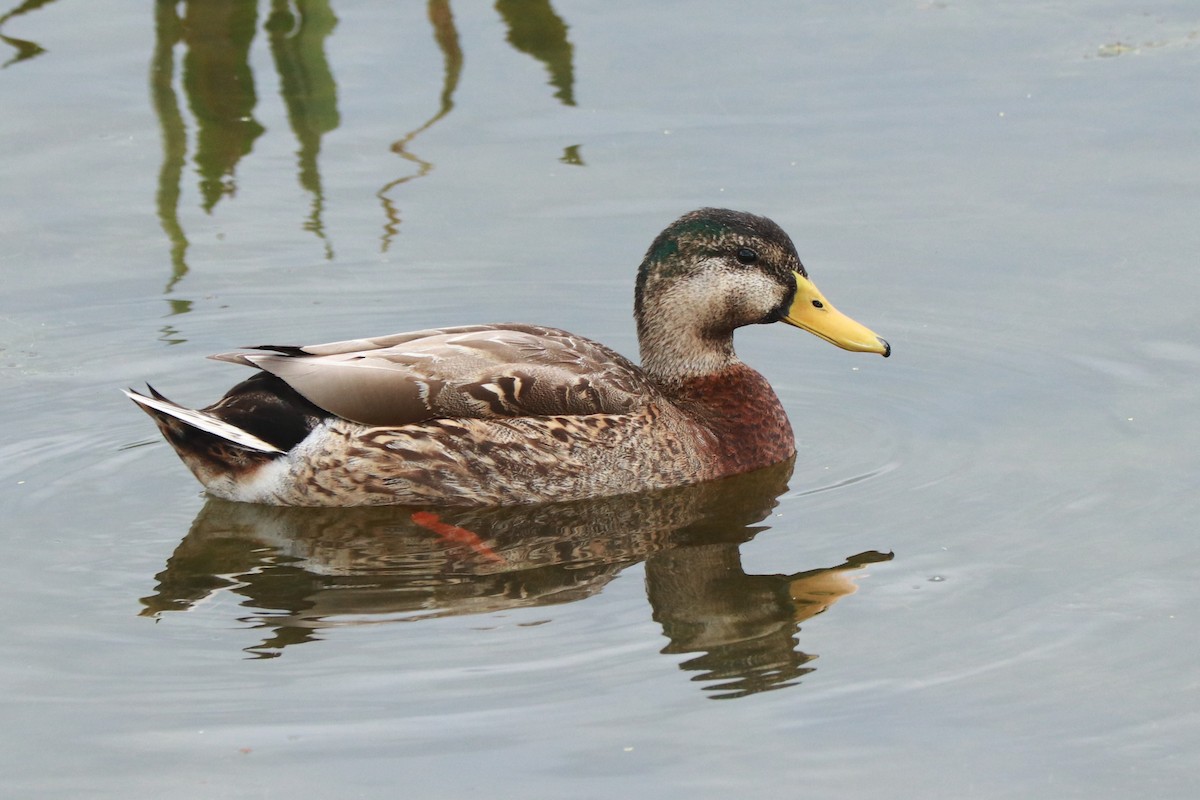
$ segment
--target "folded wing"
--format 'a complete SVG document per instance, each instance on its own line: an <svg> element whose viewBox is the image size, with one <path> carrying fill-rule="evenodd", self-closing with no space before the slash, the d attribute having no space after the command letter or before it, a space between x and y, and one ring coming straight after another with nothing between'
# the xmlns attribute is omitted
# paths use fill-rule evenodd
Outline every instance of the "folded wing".
<svg viewBox="0 0 1200 800"><path fill-rule="evenodd" d="M638 366L599 343L557 329L513 324L435 329L309 346L260 346L211 358L256 367L279 377L315 405L341 417L368 425L398 426L438 418L487 418L630 413L658 394Z"/></svg>

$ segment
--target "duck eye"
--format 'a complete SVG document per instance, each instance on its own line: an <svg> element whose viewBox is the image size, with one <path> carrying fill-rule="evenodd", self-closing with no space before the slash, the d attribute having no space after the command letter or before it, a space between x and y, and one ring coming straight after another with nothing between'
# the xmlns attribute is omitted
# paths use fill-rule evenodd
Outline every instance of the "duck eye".
<svg viewBox="0 0 1200 800"><path fill-rule="evenodd" d="M735 255L737 260L744 265L750 265L755 263L759 260L759 255L754 249L743 247L737 250Z"/></svg>

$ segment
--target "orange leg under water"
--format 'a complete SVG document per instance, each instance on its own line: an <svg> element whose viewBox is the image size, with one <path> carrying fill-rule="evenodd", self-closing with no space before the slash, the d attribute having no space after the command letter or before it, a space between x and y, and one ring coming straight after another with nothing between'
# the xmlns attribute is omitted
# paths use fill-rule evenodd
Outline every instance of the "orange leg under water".
<svg viewBox="0 0 1200 800"><path fill-rule="evenodd" d="M432 512L414 512L411 516L412 522L434 533L445 542L469 547L474 552L495 563L504 563L504 559L487 545L483 541L477 534L469 530L442 522L437 514Z"/></svg>

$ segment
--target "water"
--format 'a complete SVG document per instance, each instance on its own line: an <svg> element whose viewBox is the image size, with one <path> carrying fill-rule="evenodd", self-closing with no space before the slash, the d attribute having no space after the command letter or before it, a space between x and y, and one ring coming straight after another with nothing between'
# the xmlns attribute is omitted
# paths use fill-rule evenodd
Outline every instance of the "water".
<svg viewBox="0 0 1200 800"><path fill-rule="evenodd" d="M815 6L685 5L208 3L15 4L3 17L0 81L0 365L4 727L0 782L15 797L285 796L718 797L763 790L860 797L1193 797L1200 758L1196 675L1200 434L1191 420L1200 388L1196 331L1200 18L1189 3L1024 3L997 9L918 2ZM633 270L653 235L679 213L706 204L766 213L787 228L825 295L894 344L889 361L845 353L779 325L741 332L738 352L776 385L802 441L794 466L712 487L533 511L448 513L432 521L398 508L349 513L260 510L210 501L118 388L148 380L183 402L208 403L243 374L202 356L247 343L324 341L445 324L515 320L562 326L636 355L630 312Z"/></svg>

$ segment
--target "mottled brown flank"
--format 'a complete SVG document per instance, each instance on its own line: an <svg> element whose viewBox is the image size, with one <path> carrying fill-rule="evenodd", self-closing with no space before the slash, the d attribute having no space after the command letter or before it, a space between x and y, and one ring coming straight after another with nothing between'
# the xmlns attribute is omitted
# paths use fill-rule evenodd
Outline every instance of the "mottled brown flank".
<svg viewBox="0 0 1200 800"><path fill-rule="evenodd" d="M782 407L762 375L738 363L716 375L686 381L633 413L531 418L438 420L397 428L365 428L346 421L335 421L319 446L292 462L290 489L274 501L298 505L409 503L447 505L499 505L571 500L688 484L761 468L788 459L794 452L794 437Z"/></svg>

